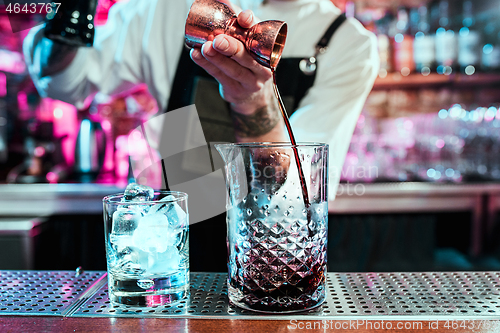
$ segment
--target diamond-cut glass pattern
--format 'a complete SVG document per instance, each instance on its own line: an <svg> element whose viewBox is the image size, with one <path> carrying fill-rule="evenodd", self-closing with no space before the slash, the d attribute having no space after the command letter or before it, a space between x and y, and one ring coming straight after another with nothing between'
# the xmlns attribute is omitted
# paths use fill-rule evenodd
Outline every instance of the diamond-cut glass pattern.
<svg viewBox="0 0 500 333"><path fill-rule="evenodd" d="M259 202L251 197L240 210L251 214L243 214L244 220L233 221L228 213L229 236L232 240L230 251L229 295L231 302L244 308L265 311L294 311L313 307L319 304L325 299L326 252L327 240L327 210L321 205L311 206L315 220L308 221L303 209L297 209L289 204L281 207L274 204L271 217L260 213L268 209L264 206L259 210L253 202Z"/></svg>

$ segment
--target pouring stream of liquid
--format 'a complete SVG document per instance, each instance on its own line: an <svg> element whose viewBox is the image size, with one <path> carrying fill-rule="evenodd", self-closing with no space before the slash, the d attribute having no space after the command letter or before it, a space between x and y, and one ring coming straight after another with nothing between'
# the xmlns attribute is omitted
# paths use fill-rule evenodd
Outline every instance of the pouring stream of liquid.
<svg viewBox="0 0 500 333"><path fill-rule="evenodd" d="M273 86L274 92L278 101L279 108L283 119L291 142L298 171L300 183L301 185L303 198L307 213L309 236L312 237L312 231L309 226L309 222L311 221L311 216L309 208L310 206L308 191L304 175L296 145L296 143L290 123L280 94L277 87L276 80L276 73L274 69L272 69L273 81Z"/></svg>

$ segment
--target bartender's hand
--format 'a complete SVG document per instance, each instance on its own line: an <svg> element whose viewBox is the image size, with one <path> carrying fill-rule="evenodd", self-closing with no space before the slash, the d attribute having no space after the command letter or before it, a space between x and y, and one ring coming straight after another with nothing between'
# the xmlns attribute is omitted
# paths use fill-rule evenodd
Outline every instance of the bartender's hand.
<svg viewBox="0 0 500 333"><path fill-rule="evenodd" d="M201 49L191 49L191 57L194 62L203 68L219 82L221 96L231 105L235 133L238 141L287 141L288 138L284 131L283 124L272 86L272 71L256 62L246 50L242 42L228 35L219 35L211 42L206 42ZM249 28L259 21L249 9L238 13L238 23L244 28Z"/></svg>

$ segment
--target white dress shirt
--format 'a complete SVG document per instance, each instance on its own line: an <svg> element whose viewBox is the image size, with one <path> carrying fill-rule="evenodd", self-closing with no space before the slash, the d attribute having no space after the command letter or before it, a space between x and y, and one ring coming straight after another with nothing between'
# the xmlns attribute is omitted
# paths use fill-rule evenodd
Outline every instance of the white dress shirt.
<svg viewBox="0 0 500 333"><path fill-rule="evenodd" d="M146 83L158 104L159 110L165 109L184 42L184 32L185 20L192 0L131 0L115 4L111 9L106 25L96 28L94 47L79 49L75 59L64 71L50 77L40 78L36 64L37 50L32 48L33 40L41 38L40 27L33 28L25 41L24 50L30 73L40 94L80 106L88 96L100 91L106 95L124 91L140 83ZM340 173L355 125L378 72L379 63L375 36L354 19L348 19L337 31L332 38L325 53L318 55L318 69L314 85L307 93L290 119L297 142L320 142L329 144L329 199L334 199L340 177ZM307 0L285 1L271 0L265 5L253 0L232 1L244 9L252 9L260 20L273 19L287 21L288 33L282 57L309 57L314 55L316 44L329 26L341 12L328 0Z"/></svg>

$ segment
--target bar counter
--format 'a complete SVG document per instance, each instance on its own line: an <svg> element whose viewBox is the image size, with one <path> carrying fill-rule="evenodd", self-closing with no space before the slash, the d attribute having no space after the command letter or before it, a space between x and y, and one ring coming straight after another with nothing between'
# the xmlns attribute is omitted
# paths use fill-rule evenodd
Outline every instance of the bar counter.
<svg viewBox="0 0 500 333"><path fill-rule="evenodd" d="M417 182L398 182L394 183L340 184L334 201L329 202L329 212L334 213L366 213L389 212L408 212L464 210L477 210L481 204L481 198L490 197L497 201L500 196L500 183L456 184L429 183ZM102 214L102 198L107 195L124 191L124 188L113 185L97 184L0 184L0 211L2 215L15 216L47 216L53 214Z"/></svg>
<svg viewBox="0 0 500 333"><path fill-rule="evenodd" d="M108 300L106 271L90 271L77 275L72 271L0 271L0 332L7 332L65 332L69 331L124 332L128 331L167 332L325 332L330 331L365 332L500 332L500 272L442 272L388 273L327 273L326 301L318 308L300 313L276 315L259 314L230 306L227 299L226 273L191 273L191 297L176 304L152 307L136 307L112 305Z"/></svg>
<svg viewBox="0 0 500 333"><path fill-rule="evenodd" d="M466 231L470 236L470 253L478 257L483 251L484 235L489 233L493 228L500 209L500 183L453 184L413 182L394 183L348 184L340 184L335 200L329 202L329 214L360 214L407 213L471 212L471 229ZM57 214L76 215L102 215L102 198L107 195L124 191L115 185L95 184L0 184L0 216L15 217L45 217Z"/></svg>
<svg viewBox="0 0 500 333"><path fill-rule="evenodd" d="M362 322L343 320L337 320L328 323L335 328L320 326L324 324L320 321L298 322L304 324L300 327L295 323L279 320L243 320L231 319L227 320L213 319L172 319L158 318L138 319L116 318L94 318L90 319L84 318L14 317L13 316L0 318L0 328L2 332L30 332L34 331L41 332L161 332L178 333L197 332L218 333L235 332L239 333L284 332L356 332L373 333L378 332L433 333L495 333L500 331L500 323L498 319L486 321L479 320L465 321L441 321L437 322L423 321L398 321L402 326L398 329L395 322L393 328L386 328L387 321L366 321ZM380 324L379 328L375 328L376 323Z"/></svg>

